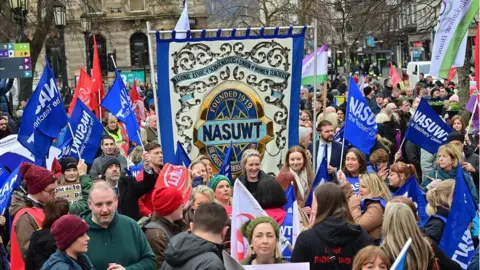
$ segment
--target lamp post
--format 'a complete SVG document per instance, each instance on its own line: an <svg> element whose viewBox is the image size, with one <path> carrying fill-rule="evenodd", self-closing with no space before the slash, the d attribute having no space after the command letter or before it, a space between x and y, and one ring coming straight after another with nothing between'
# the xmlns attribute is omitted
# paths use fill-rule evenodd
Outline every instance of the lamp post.
<svg viewBox="0 0 480 270"><path fill-rule="evenodd" d="M20 29L20 33L19 42L22 42L24 39L24 29L26 22L26 16L28 13L28 0L10 0L10 5L13 15L15 22L19 25Z"/></svg>
<svg viewBox="0 0 480 270"><path fill-rule="evenodd" d="M55 24L59 32L60 36L60 45L61 63L62 85L62 93L64 98L64 102L68 105L71 99L71 95L68 86L68 79L67 62L65 50L65 41L64 32L66 21L66 10L65 5L61 2L58 1L53 4Z"/></svg>
<svg viewBox="0 0 480 270"><path fill-rule="evenodd" d="M83 13L80 17L80 19L83 35L84 33L85 47L85 55L86 57L85 64L87 71L87 72L90 76L89 49L90 45L89 42L89 38L91 30L91 20L87 13Z"/></svg>

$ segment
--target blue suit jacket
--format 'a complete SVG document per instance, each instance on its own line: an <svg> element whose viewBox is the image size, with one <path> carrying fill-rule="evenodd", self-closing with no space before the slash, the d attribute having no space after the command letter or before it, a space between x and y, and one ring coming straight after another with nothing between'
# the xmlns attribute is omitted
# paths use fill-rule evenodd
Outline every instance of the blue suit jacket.
<svg viewBox="0 0 480 270"><path fill-rule="evenodd" d="M341 169L342 168L339 168L342 158L344 161L348 148L344 149L343 157L341 156L342 152L342 144L338 142L333 141L332 144L331 159L330 157L329 165L333 167L337 168L337 171ZM313 157L313 143L309 143L308 149L311 153L312 157L316 159L318 157ZM320 141L317 141L316 146L316 153L318 156L318 151L320 143ZM312 164L313 167L313 160L311 160Z"/></svg>

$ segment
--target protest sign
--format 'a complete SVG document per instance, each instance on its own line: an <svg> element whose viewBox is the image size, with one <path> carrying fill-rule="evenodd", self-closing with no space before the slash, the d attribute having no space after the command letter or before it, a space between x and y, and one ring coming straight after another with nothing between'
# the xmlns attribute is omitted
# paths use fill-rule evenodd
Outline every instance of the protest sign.
<svg viewBox="0 0 480 270"><path fill-rule="evenodd" d="M80 184L76 183L77 184L63 185L59 186L56 188L56 192L55 196L58 197L67 199L70 202L78 201L78 200L82 199L82 189Z"/></svg>

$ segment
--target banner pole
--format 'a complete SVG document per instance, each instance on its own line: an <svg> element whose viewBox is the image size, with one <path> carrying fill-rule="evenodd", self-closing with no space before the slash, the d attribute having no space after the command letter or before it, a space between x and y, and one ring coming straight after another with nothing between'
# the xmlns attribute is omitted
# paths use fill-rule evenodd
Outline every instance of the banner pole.
<svg viewBox="0 0 480 270"><path fill-rule="evenodd" d="M150 78L154 99L155 113L157 116L157 140L160 145L161 145L160 134L160 123L161 119L159 118L158 117L158 100L155 81L154 62L153 55L152 40L150 34L151 30L151 26L150 22L146 22L148 43L150 67ZM180 29L179 31L175 31L177 32L181 32Z"/></svg>
<svg viewBox="0 0 480 270"><path fill-rule="evenodd" d="M324 81L323 84L322 96L323 100L323 119L321 120L326 120L326 115L327 99L327 81ZM328 78L328 75L327 76Z"/></svg>
<svg viewBox="0 0 480 270"><path fill-rule="evenodd" d="M72 137L72 141L73 143L75 142L75 138L70 122L68 122L68 128L70 131ZM82 160L81 155L77 144L77 147L76 147L79 158L80 160L81 158Z"/></svg>
<svg viewBox="0 0 480 270"><path fill-rule="evenodd" d="M405 137L403 138L398 151L397 150L397 154L399 151L401 154L402 148L402 147L405 141ZM395 163L398 161L396 157L394 160L394 164Z"/></svg>
<svg viewBox="0 0 480 270"><path fill-rule="evenodd" d="M477 105L478 107L478 95L475 100L475 105L474 103L473 111L467 126L466 128L466 132L465 136L469 136L467 135L469 134L471 125L476 112L478 110Z"/></svg>
<svg viewBox="0 0 480 270"><path fill-rule="evenodd" d="M313 88L314 86L313 108L313 146L313 150L312 148L313 153L312 157L314 173L315 172L317 171L317 148L317 112L317 61L318 59L317 54L318 44L317 26L318 24L316 19L313 19L314 42L314 73L313 75L314 79Z"/></svg>
<svg viewBox="0 0 480 270"><path fill-rule="evenodd" d="M337 172L341 170L342 168L343 162L343 158L345 143L345 132L342 139L342 147L341 154L340 165L337 171Z"/></svg>

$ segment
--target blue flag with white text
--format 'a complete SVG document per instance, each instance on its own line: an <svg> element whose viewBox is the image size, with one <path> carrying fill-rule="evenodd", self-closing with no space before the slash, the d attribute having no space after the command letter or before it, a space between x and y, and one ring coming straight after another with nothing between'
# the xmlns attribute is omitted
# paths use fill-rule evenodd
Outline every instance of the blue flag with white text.
<svg viewBox="0 0 480 270"><path fill-rule="evenodd" d="M20 165L9 175L2 166L0 169L2 172L0 175L0 214L3 215L7 209L13 190L19 185L21 177L20 177L19 173L20 169Z"/></svg>
<svg viewBox="0 0 480 270"><path fill-rule="evenodd" d="M405 135L405 139L410 141L419 147L433 154L437 152L438 148L447 142L447 137L452 131L448 124L444 122L432 108L424 98L422 98L411 120Z"/></svg>
<svg viewBox="0 0 480 270"><path fill-rule="evenodd" d="M131 165L128 170L128 175L132 176L136 178L138 175L143 169L144 166L142 161L140 164L136 165Z"/></svg>
<svg viewBox="0 0 480 270"><path fill-rule="evenodd" d="M35 90L29 99L22 116L22 122L18 134L18 141L35 156L37 160L43 160L48 156L49 150L54 140L60 131L68 123L68 117L66 113L62 99L59 92L53 72L51 69L47 58L45 56L46 64L42 76Z"/></svg>
<svg viewBox="0 0 480 270"><path fill-rule="evenodd" d="M459 264L465 270L475 251L473 245L470 232L468 229L469 224L475 218L477 207L466 182L461 169L457 169L452 203L447 221L445 225L443 234L439 245L446 255L450 257ZM461 164L459 164L457 168L461 168Z"/></svg>
<svg viewBox="0 0 480 270"><path fill-rule="evenodd" d="M287 199L287 203L284 205L284 209L287 213L287 214L280 228L281 232L284 232L280 234L282 235L291 243L293 243L293 211L294 203L296 199L295 196L294 186L295 185L291 184L285 193ZM292 253L288 247L285 247L282 251L282 255L288 262L289 260L290 262Z"/></svg>
<svg viewBox="0 0 480 270"><path fill-rule="evenodd" d="M141 145L140 130L132 105L128 92L118 71L118 69L115 70L116 76L114 82L110 90L102 101L101 106L108 110L111 113L120 121L124 124L127 130L127 133L130 141L136 143L137 145Z"/></svg>
<svg viewBox="0 0 480 270"><path fill-rule="evenodd" d="M355 147L367 155L369 154L371 149L376 142L376 137L378 133L378 128L375 120L375 116L371 110L361 92L352 77L350 79L347 107L346 110L344 136L347 141Z"/></svg>
<svg viewBox="0 0 480 270"><path fill-rule="evenodd" d="M231 165L232 147L232 142L231 140L230 144L229 148L228 148L224 158L224 160L218 174L223 175L229 178L231 182L232 181L233 181Z"/></svg>
<svg viewBox="0 0 480 270"><path fill-rule="evenodd" d="M425 225L429 218L428 214L426 212L426 208L427 202L421 189L417 181L413 175L396 191L391 195L396 196L402 196L410 198L414 203L417 209L420 220L419 225L423 227Z"/></svg>
<svg viewBox="0 0 480 270"><path fill-rule="evenodd" d="M306 200L304 204L305 208L307 206L311 207L315 188L319 185L330 181L328 171L327 155L325 154L324 154L320 165L309 193ZM327 152L326 150L325 153Z"/></svg>
<svg viewBox="0 0 480 270"><path fill-rule="evenodd" d="M75 106L70 118L70 122L71 132L66 133L66 136L65 140L67 141L71 138L73 133L73 138L70 149L70 155L78 159L83 158L86 164L92 164L101 141L103 126L94 113L79 99L75 104Z"/></svg>
<svg viewBox="0 0 480 270"><path fill-rule="evenodd" d="M191 162L191 161L183 146L180 142L181 141L177 141L177 146L175 154L176 162L176 163L172 165L183 166L187 168L190 166Z"/></svg>

